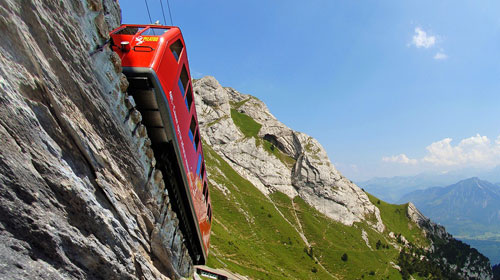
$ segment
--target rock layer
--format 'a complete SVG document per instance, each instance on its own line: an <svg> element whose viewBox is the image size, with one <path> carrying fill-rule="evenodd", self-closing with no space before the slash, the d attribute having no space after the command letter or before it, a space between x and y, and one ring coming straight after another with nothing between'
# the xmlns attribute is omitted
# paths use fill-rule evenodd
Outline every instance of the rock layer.
<svg viewBox="0 0 500 280"><path fill-rule="evenodd" d="M205 141L228 161L232 166L236 170L265 194L277 191L281 191L291 197L299 196L322 213L335 220L347 225L351 225L356 222L366 221L379 231L383 231L384 227L377 207L372 204L365 193L357 186L341 174L330 161L326 152L316 139L287 127L272 115L265 104L253 96L242 94L231 88L223 88L214 77L205 77L194 82L194 91L200 126ZM250 117L260 125L260 129L255 137L244 136L231 117L231 110L235 110ZM263 146L267 144L273 149L278 149L281 155L290 159L284 161L268 151Z"/></svg>
<svg viewBox="0 0 500 280"><path fill-rule="evenodd" d="M29 1L5 0L0 2L0 131L0 264L0 279L165 279L190 274L191 269L181 236L177 231L177 219L171 210L161 173L154 168L155 161L144 126L139 123L141 116L134 108L134 100L126 94L127 82L121 71L120 58L107 47L100 48L109 37L107 32L120 24L120 11L117 1L109 0L35 0Z"/></svg>

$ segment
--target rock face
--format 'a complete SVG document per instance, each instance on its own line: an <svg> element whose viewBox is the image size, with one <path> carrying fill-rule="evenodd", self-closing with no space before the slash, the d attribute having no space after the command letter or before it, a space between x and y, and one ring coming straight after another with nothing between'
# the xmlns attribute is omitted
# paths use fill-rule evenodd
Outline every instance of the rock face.
<svg viewBox="0 0 500 280"><path fill-rule="evenodd" d="M329 159L325 151L318 141L307 135L290 129L276 119L269 111L264 103L253 96L242 94L231 88L224 88L212 77L205 77L194 82L195 97L198 114L198 118L205 141L229 162L232 167L266 194L276 191L280 191L291 197L299 196L322 213L335 220L347 225L351 225L355 222L366 221L381 233L384 228L378 209L369 200L366 194L357 186L338 172ZM244 135L232 116L236 112L248 116L261 126L257 134L253 136Z"/></svg>
<svg viewBox="0 0 500 280"><path fill-rule="evenodd" d="M140 123L141 116L134 108L134 101L126 95L127 81L121 73L120 58L106 47L100 51L99 47L108 39L108 31L120 24L120 10L116 0L25 0L2 0L0 6L0 118L0 279L165 279L190 274L191 268L182 244L182 236L177 231L177 219L171 210L161 173L154 168L155 161L145 129Z"/></svg>

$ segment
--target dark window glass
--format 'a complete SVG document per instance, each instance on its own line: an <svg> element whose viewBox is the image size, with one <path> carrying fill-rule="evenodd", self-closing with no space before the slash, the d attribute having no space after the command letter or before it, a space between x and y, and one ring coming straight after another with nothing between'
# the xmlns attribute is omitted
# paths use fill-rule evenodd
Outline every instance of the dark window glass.
<svg viewBox="0 0 500 280"><path fill-rule="evenodd" d="M194 137L196 130L196 121L194 116L193 115L191 120L190 127L190 132L193 136Z"/></svg>
<svg viewBox="0 0 500 280"><path fill-rule="evenodd" d="M201 174L200 172L200 177L203 177L205 171L205 167L204 163L202 163Z"/></svg>
<svg viewBox="0 0 500 280"><path fill-rule="evenodd" d="M115 34L124 35L133 35L143 30L145 28L141 27L126 27L124 28L119 30L115 32Z"/></svg>
<svg viewBox="0 0 500 280"><path fill-rule="evenodd" d="M189 136L193 144L195 150L196 152L199 140L199 134L196 128L196 121L193 115L192 117L189 132Z"/></svg>
<svg viewBox="0 0 500 280"><path fill-rule="evenodd" d="M186 96L186 105L188 109L188 111L190 111L191 105L193 101L193 96L192 92L191 85L190 83L189 85Z"/></svg>
<svg viewBox="0 0 500 280"><path fill-rule="evenodd" d="M181 88L183 97L185 94L185 89L187 88L189 80L189 78L185 65L183 65L183 66L180 77L180 83L182 84L182 88Z"/></svg>
<svg viewBox="0 0 500 280"><path fill-rule="evenodd" d="M176 60L178 61L182 51L183 47L183 45L180 39L174 42L174 43L170 45L170 49Z"/></svg>
<svg viewBox="0 0 500 280"><path fill-rule="evenodd" d="M208 197L207 190L208 192L207 182L205 181L204 183L203 192L205 200L206 203L208 201Z"/></svg>
<svg viewBox="0 0 500 280"><path fill-rule="evenodd" d="M194 138L194 142L195 150L199 150L197 149L200 141L199 131L197 129L197 131ZM203 171L202 174L200 175L203 175Z"/></svg>
<svg viewBox="0 0 500 280"><path fill-rule="evenodd" d="M208 214L209 223L211 223L212 213L211 209L211 205L208 206L207 216Z"/></svg>
<svg viewBox="0 0 500 280"><path fill-rule="evenodd" d="M154 27L150 27L141 34L142 35L148 36L154 35L152 36L157 36L161 35L169 30L168 28L162 28Z"/></svg>

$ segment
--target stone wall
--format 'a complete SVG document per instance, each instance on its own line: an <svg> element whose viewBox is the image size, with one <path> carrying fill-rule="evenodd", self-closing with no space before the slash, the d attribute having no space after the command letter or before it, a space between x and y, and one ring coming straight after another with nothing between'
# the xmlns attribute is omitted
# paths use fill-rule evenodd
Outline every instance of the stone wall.
<svg viewBox="0 0 500 280"><path fill-rule="evenodd" d="M1 0L0 8L0 279L168 279L191 274L191 264L182 244L182 237L177 230L177 219L171 209L161 173L154 168L155 160L145 128L140 124L141 116L134 108L134 100L126 95L127 81L121 73L120 59L108 47L98 48L109 39L108 32L120 24L120 10L117 0Z"/></svg>

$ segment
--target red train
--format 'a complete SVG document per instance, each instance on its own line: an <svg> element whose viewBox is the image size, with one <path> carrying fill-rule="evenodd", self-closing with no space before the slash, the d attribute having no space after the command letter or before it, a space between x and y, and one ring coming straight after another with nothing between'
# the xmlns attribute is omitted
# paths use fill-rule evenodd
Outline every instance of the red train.
<svg viewBox="0 0 500 280"><path fill-rule="evenodd" d="M202 146L199 130L185 44L180 29L172 26L150 25L123 25L111 32L112 48L121 58L124 73L129 81L129 92L134 98L138 109L141 113L150 138L157 162L157 167L162 170L173 206L178 216L187 246L194 264L205 264L208 252L212 213Z"/></svg>

